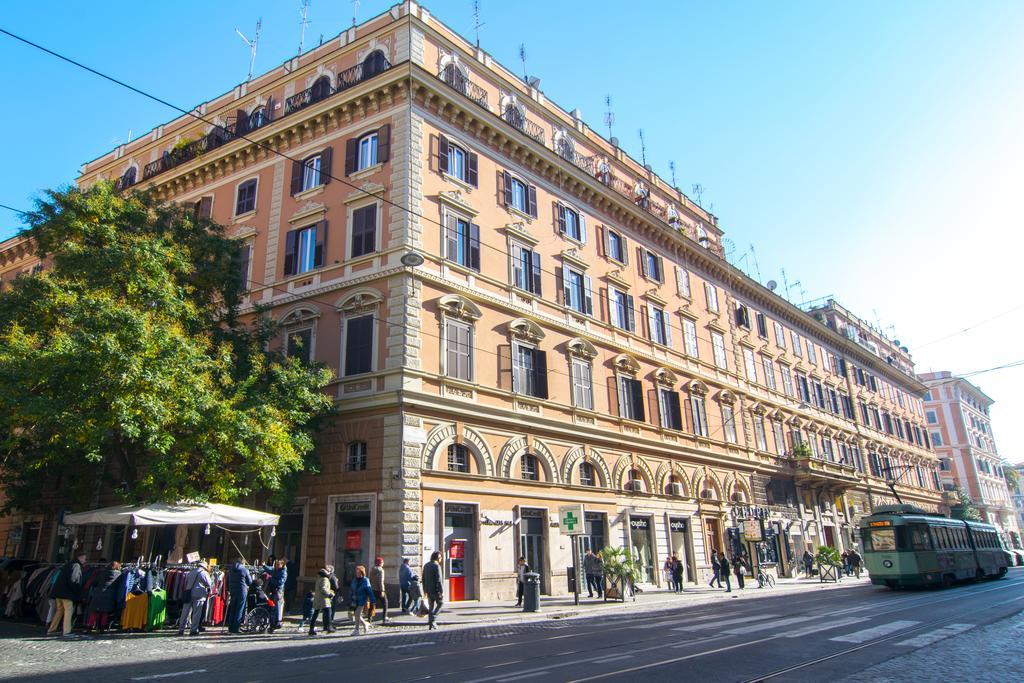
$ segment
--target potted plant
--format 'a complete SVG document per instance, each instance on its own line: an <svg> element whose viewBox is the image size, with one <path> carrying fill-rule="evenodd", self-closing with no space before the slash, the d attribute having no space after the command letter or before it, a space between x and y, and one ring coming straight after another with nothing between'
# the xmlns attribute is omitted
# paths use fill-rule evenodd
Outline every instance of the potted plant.
<svg viewBox="0 0 1024 683"><path fill-rule="evenodd" d="M628 549L622 548L607 547L600 552L603 562L604 574L610 585L605 592L605 598L618 598L625 601L626 590L627 586L631 588L640 578L640 570L637 562Z"/></svg>
<svg viewBox="0 0 1024 683"><path fill-rule="evenodd" d="M805 443L799 443L790 449L791 456L795 458L812 458L812 452L809 446Z"/></svg>
<svg viewBox="0 0 1024 683"><path fill-rule="evenodd" d="M819 569L819 579L823 582L827 580L838 582L840 578L839 568L841 567L841 556L835 548L828 546L820 545L815 556L815 560Z"/></svg>

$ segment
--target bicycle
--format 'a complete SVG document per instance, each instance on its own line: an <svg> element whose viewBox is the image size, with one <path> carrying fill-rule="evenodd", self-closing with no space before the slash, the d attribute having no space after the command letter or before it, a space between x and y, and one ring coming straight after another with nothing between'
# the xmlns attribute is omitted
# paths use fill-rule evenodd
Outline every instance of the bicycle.
<svg viewBox="0 0 1024 683"><path fill-rule="evenodd" d="M759 588L766 588L764 587L773 588L775 585L775 580L773 576L763 570L759 570L757 577Z"/></svg>

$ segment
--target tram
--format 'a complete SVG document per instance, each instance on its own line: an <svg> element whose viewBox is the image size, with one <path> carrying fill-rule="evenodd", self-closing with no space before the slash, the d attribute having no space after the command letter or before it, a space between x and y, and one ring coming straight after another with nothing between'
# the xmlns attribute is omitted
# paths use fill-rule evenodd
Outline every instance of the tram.
<svg viewBox="0 0 1024 683"><path fill-rule="evenodd" d="M932 515L914 506L902 504L878 507L873 514L862 519L861 528L865 564L873 584L887 586L892 589L901 587L939 585L949 586L959 581L1003 577L1012 563L1012 556L1002 548L995 526L987 524Z"/></svg>

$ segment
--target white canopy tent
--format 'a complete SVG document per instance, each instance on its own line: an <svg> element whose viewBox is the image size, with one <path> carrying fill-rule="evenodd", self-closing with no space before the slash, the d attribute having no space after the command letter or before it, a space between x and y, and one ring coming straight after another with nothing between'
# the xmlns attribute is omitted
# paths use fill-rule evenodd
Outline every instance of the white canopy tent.
<svg viewBox="0 0 1024 683"><path fill-rule="evenodd" d="M134 506L129 505L104 508L91 511L68 514L64 516L64 525L121 525L144 526L209 524L253 526L278 526L279 515L227 505L212 503L154 503L154 504Z"/></svg>

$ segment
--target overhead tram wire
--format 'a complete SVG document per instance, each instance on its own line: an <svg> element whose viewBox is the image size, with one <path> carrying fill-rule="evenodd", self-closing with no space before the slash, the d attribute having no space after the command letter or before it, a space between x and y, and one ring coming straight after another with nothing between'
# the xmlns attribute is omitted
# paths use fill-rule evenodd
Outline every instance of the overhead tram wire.
<svg viewBox="0 0 1024 683"><path fill-rule="evenodd" d="M960 335L968 332L974 329L1024 308L1024 304L1022 304L1007 310L962 329L922 344L915 346L915 351Z"/></svg>

